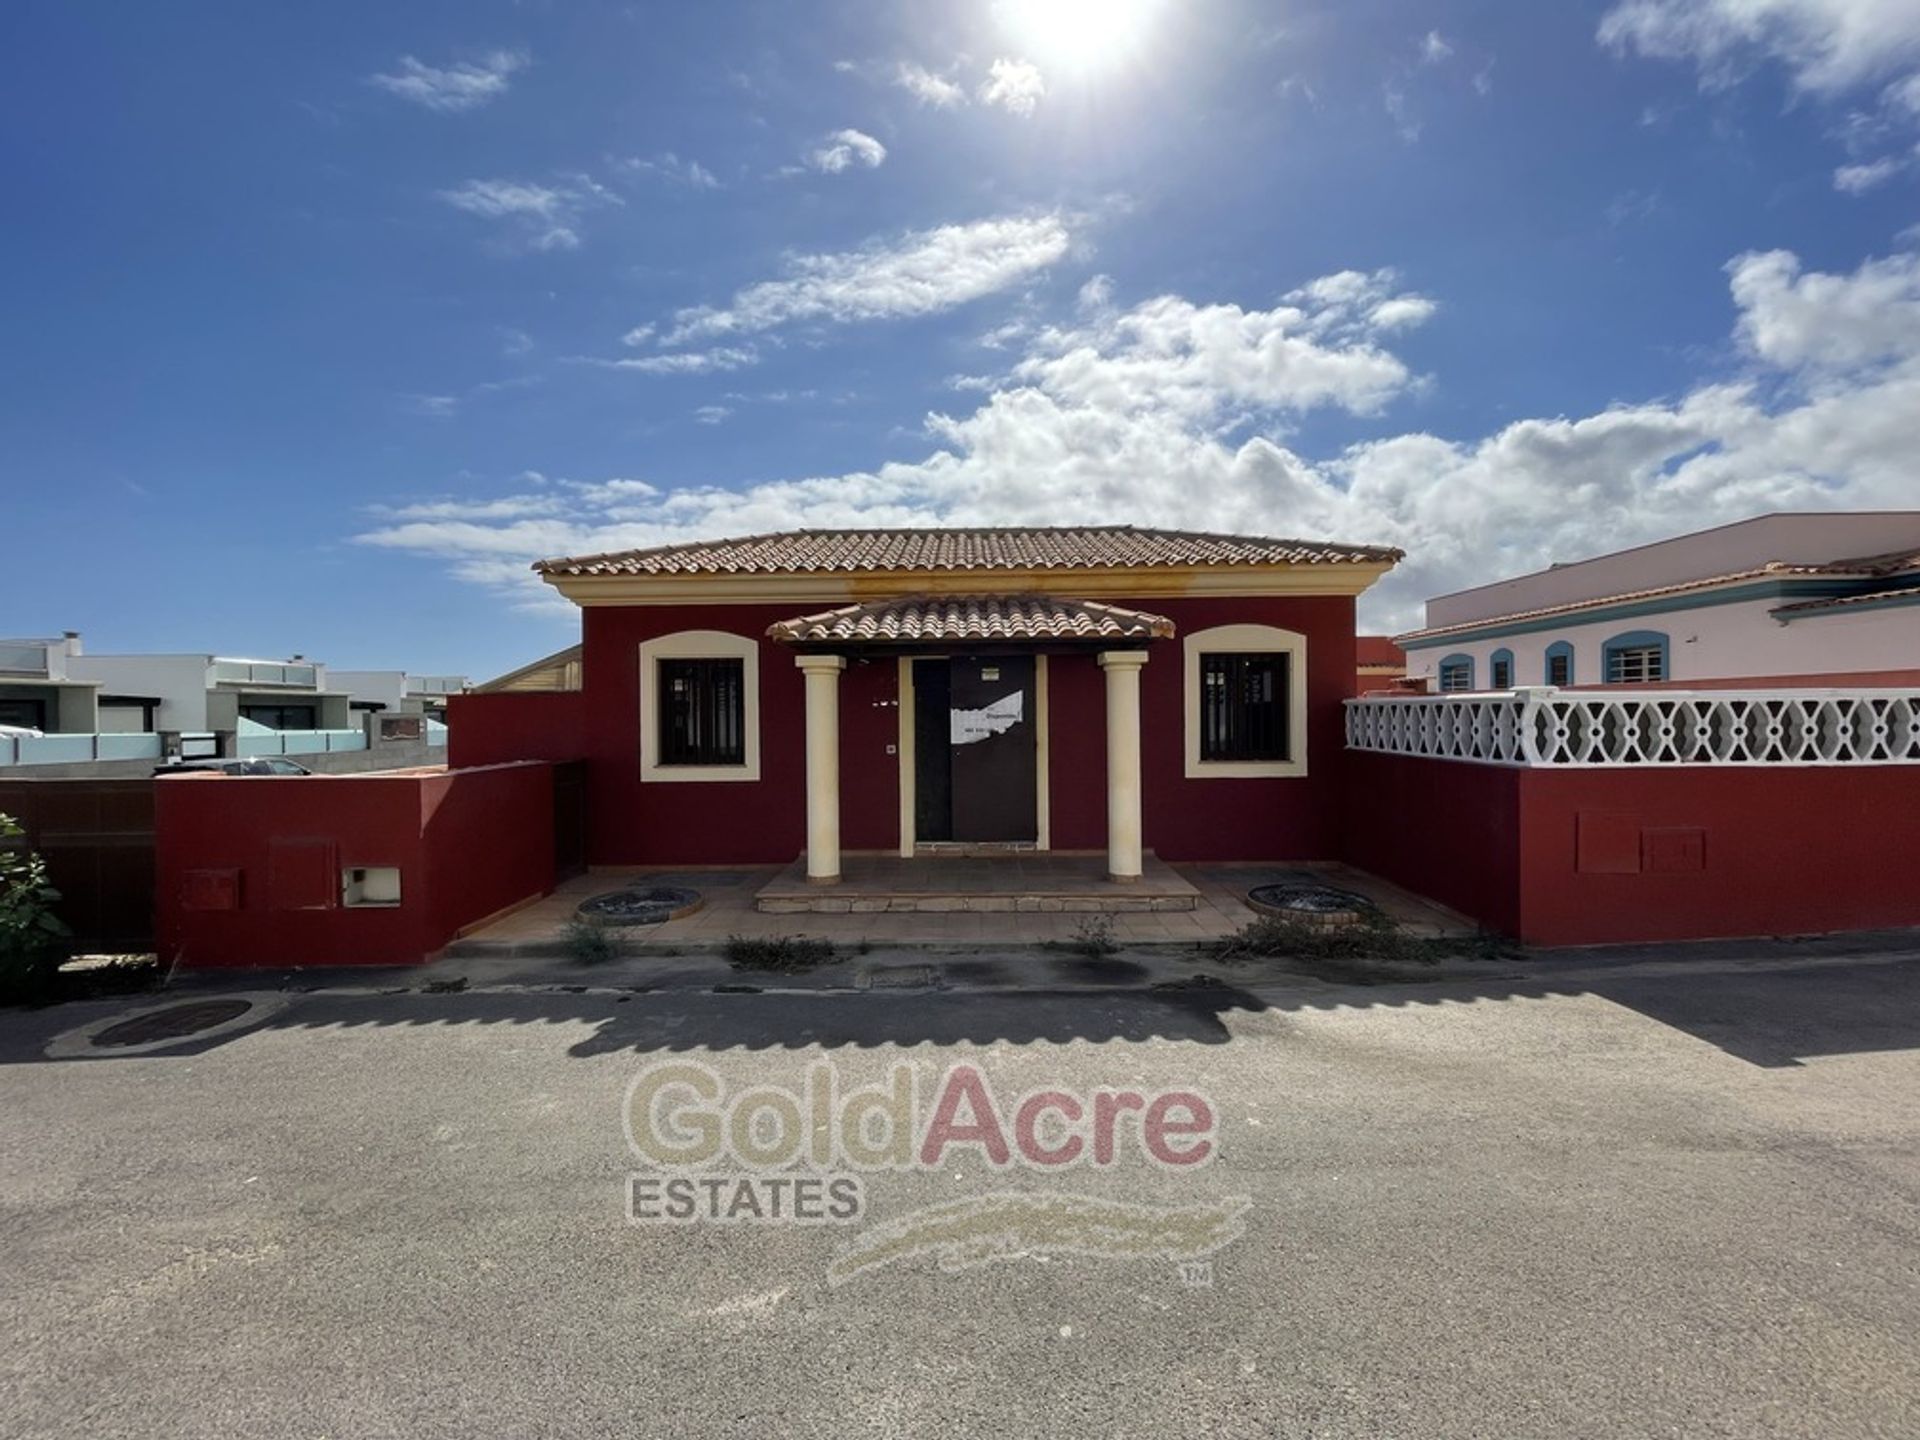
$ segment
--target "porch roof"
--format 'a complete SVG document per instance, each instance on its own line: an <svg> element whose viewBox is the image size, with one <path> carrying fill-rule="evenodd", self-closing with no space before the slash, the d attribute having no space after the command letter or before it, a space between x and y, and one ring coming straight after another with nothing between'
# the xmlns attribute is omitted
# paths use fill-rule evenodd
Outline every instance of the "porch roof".
<svg viewBox="0 0 1920 1440"><path fill-rule="evenodd" d="M794 644L912 645L951 642L1058 641L1100 643L1137 643L1174 636L1174 623L1165 617L1092 601L1045 595L907 596L854 604L778 622L767 629L771 639Z"/></svg>

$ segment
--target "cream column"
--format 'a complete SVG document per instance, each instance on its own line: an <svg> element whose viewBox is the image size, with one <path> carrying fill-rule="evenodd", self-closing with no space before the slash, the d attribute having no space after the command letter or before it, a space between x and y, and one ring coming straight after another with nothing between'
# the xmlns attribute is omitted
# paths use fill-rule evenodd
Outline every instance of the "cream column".
<svg viewBox="0 0 1920 1440"><path fill-rule="evenodd" d="M1140 672L1148 658L1146 651L1113 651L1100 653L1098 659L1106 678L1108 867L1111 879L1136 880L1142 876L1142 831L1140 749Z"/></svg>
<svg viewBox="0 0 1920 1440"><path fill-rule="evenodd" d="M807 880L812 883L837 883L840 878L838 683L846 662L843 657L832 655L799 655L794 662L804 674L806 755L806 844Z"/></svg>

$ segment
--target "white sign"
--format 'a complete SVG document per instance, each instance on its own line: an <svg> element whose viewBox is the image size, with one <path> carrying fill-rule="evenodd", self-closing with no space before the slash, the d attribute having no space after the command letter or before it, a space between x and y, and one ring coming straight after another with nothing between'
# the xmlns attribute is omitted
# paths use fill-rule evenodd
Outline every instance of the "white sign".
<svg viewBox="0 0 1920 1440"><path fill-rule="evenodd" d="M977 742L1008 731L1024 719L1024 691L1016 691L981 709L965 709L955 708L950 711L950 743L957 746Z"/></svg>

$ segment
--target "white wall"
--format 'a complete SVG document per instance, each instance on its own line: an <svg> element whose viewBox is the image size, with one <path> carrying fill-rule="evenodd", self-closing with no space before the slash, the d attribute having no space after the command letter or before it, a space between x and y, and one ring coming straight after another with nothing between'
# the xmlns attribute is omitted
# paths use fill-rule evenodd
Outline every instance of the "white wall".
<svg viewBox="0 0 1920 1440"><path fill-rule="evenodd" d="M1488 689L1492 654L1503 647L1514 654L1515 685L1546 684L1546 649L1555 641L1569 641L1575 648L1573 684L1603 684L1603 646L1608 639L1632 631L1665 632L1669 639L1669 679L1680 680L1920 669L1920 605L1852 612L1842 611L1781 624L1768 613L1784 601L1766 599L1583 624L1499 639L1447 644L1408 651L1409 675L1427 677L1435 689L1440 660L1460 653L1474 657L1474 687Z"/></svg>
<svg viewBox="0 0 1920 1440"><path fill-rule="evenodd" d="M1920 511L1770 515L1429 599L1424 625L1435 628L1740 572L1775 562L1810 564L1886 553L1904 548L1920 549Z"/></svg>
<svg viewBox="0 0 1920 1440"><path fill-rule="evenodd" d="M206 703L209 657L202 655L80 655L67 659L68 674L75 679L100 681L103 693L155 697L162 701L154 719L157 730L203 731L209 729Z"/></svg>
<svg viewBox="0 0 1920 1440"><path fill-rule="evenodd" d="M402 671L355 671L331 669L327 673L327 688L347 692L351 701L384 705L389 711L400 712L406 692L406 674Z"/></svg>

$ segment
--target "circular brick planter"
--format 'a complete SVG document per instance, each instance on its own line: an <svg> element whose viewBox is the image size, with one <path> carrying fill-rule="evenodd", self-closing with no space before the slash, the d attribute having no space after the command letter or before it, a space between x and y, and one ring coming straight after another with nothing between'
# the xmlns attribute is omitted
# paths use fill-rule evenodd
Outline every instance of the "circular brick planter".
<svg viewBox="0 0 1920 1440"><path fill-rule="evenodd" d="M577 906L576 915L588 923L609 927L654 925L689 915L700 909L704 903L699 891L684 886L670 885L639 885L591 897Z"/></svg>
<svg viewBox="0 0 1920 1440"><path fill-rule="evenodd" d="M1256 887L1247 894L1248 904L1259 913L1278 916L1311 926L1330 929L1371 922L1379 916L1378 908L1364 896L1334 887L1299 883L1286 883Z"/></svg>

